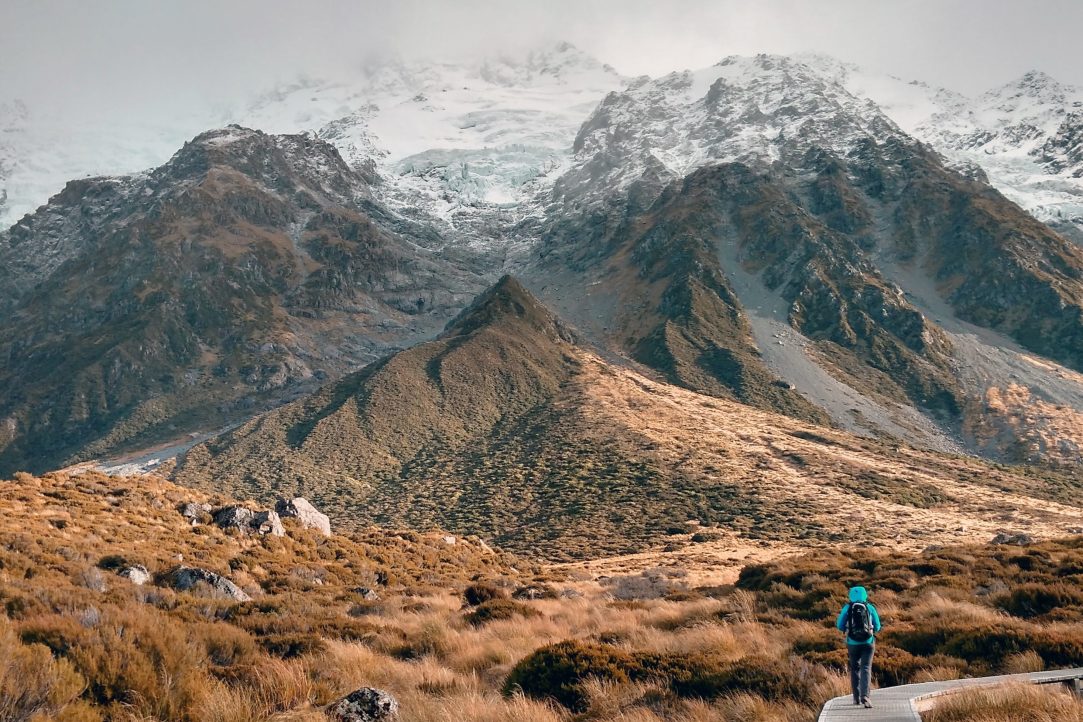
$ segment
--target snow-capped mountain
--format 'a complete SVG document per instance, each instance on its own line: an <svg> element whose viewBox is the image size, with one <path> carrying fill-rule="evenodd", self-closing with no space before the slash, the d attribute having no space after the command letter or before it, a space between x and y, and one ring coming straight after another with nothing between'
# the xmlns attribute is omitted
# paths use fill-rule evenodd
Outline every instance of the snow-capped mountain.
<svg viewBox="0 0 1083 722"><path fill-rule="evenodd" d="M1076 238L1083 241L1083 150L1079 147L1083 133L1083 89L1062 84L1042 72L1029 72L1017 80L987 92L970 101L946 107L914 128L914 133L950 157L977 163L983 168L994 185L1041 220L1063 226L1075 227L1081 234Z"/></svg>
<svg viewBox="0 0 1083 722"><path fill-rule="evenodd" d="M656 79L640 79L623 92L610 94L587 119L576 138L573 165L555 185L556 197L567 203L628 188L631 183L645 181L656 190L704 165L733 161L765 166L777 162L802 167L804 155L815 146L845 155L868 140L910 142L906 135L871 101L851 94L842 85L790 57L761 54L754 57L731 56L708 68L673 73Z"/></svg>
<svg viewBox="0 0 1083 722"><path fill-rule="evenodd" d="M60 191L68 181L97 176L110 176L137 172L160 165L169 159L184 141L209 128L222 125L215 111L194 109L187 115L148 118L131 115L107 119L92 117L65 117L15 101L0 104L0 230L5 229Z"/></svg>
<svg viewBox="0 0 1083 722"><path fill-rule="evenodd" d="M391 207L406 213L416 209L461 228L479 220L478 208L487 217L502 208L514 208L534 193L538 183L565 164L576 132L585 117L608 92L624 86L629 79L565 42L517 57L504 56L467 63L384 62L364 69L360 76L347 82L308 82L273 91L239 112L244 124L280 132L308 127L336 146L352 164L371 162L387 184L384 193Z"/></svg>
<svg viewBox="0 0 1083 722"><path fill-rule="evenodd" d="M906 132L927 143L947 158L952 165L970 176L979 170L996 188L1033 215L1083 243L1083 89L1060 83L1043 72L1033 71L1016 80L972 98L942 88L871 71L819 54L801 54L794 56L812 70L843 85L851 94L871 99Z"/></svg>
<svg viewBox="0 0 1083 722"><path fill-rule="evenodd" d="M41 118L19 103L0 108L0 200L0 227L9 226L75 178L136 172L165 162L184 141L205 129L235 123L273 133L314 132L335 145L352 165L371 165L388 184L384 192L392 206L402 211L417 208L454 223L465 210L468 218L475 207L517 204L535 180L561 166L583 119L607 92L625 86L627 78L565 42L522 54L462 62L383 61L369 65L345 80L305 79L275 88L229 108L193 109L190 117L163 119L152 125L135 118L128 124L101 125L80 120Z"/></svg>

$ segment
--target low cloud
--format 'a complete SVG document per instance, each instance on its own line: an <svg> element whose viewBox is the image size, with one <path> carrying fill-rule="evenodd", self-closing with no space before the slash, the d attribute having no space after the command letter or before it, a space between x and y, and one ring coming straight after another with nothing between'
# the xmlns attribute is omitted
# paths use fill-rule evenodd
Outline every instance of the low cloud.
<svg viewBox="0 0 1083 722"><path fill-rule="evenodd" d="M875 2L848 0L730 2L726 0L547 0L416 0L374 1L184 0L114 0L95 2L64 0L5 0L0 21L0 63L4 67L0 99L23 98L33 108L98 115L165 115L193 106L227 102L300 75L342 75L377 56L428 57L508 52L565 38L627 74L658 74L677 69L707 65L728 54L817 50L882 71L975 93L1038 67L1067 82L1083 85L1083 65L1079 64L1077 29L1083 26L1083 4L1073 0L1038 0L1027 3L981 0L906 0Z"/></svg>

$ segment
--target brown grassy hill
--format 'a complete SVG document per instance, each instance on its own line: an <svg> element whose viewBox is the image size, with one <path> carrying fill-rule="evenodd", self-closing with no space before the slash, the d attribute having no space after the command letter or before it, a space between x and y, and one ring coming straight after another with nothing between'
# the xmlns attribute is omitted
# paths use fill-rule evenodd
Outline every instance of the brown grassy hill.
<svg viewBox="0 0 1083 722"><path fill-rule="evenodd" d="M461 589L474 577L513 582L515 559L473 540L370 528L326 537L285 520L286 534L282 537L224 531L208 521L192 526L179 509L186 502L209 503L213 509L237 501L176 486L156 477L119 479L95 473L34 477L24 474L0 483L0 553L0 711L6 719L81 722L153 720L251 722L318 700L324 703L360 685L355 672L329 667L320 675L311 663L332 646L380 639L389 666L423 653L424 634L409 627L409 616L429 609L423 597ZM224 575L253 598L241 604L201 584L188 591L175 591L167 581L169 572L182 564ZM117 573L128 565L142 565L153 579L139 585ZM404 626L386 624L370 607L401 615ZM368 589L394 602L377 603Z"/></svg>
<svg viewBox="0 0 1083 722"><path fill-rule="evenodd" d="M983 538L1008 525L1053 534L1076 522L1081 481L1068 476L1028 477L1018 471L863 439L665 384L608 363L577 344L567 329L513 279L505 278L458 318L439 340L407 350L190 451L174 471L180 483L262 498L298 493L312 499L343 523L382 523L478 534L516 551L556 559L594 558L689 542L687 523L694 519L708 535L724 532L772 542L824 543L849 538L923 546L947 534Z"/></svg>
<svg viewBox="0 0 1083 722"><path fill-rule="evenodd" d="M200 134L161 167L135 177L74 180L46 206L13 227L0 246L0 474L43 470L222 427L378 358L385 352L433 335L486 285L470 264L454 254L426 250L434 231L390 222L370 191L375 178L348 166L331 145L307 136L277 136L235 127Z"/></svg>

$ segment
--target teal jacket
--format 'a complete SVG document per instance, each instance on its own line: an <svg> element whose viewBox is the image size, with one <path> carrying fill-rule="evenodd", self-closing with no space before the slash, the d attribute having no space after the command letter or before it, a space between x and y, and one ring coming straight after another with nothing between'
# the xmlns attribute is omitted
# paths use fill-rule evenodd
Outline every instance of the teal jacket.
<svg viewBox="0 0 1083 722"><path fill-rule="evenodd" d="M881 623L878 612L873 604L868 601L868 595L866 589L860 586L856 586L849 589L849 596L850 602L844 605L836 621L836 627L841 631L846 631L845 627L850 604L854 602L858 602L865 603L869 611L873 627L874 632L879 632L881 629ZM875 644L875 636L866 642L860 642L852 640L847 634L847 645Z"/></svg>

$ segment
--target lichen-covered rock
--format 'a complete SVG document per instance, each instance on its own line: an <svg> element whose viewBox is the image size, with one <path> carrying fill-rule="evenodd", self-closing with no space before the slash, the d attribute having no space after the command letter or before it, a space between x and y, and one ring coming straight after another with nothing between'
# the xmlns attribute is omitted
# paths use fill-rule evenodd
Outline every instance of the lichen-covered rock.
<svg viewBox="0 0 1083 722"><path fill-rule="evenodd" d="M151 576L144 565L135 564L124 567L117 572L118 576L126 578L133 584L141 586L147 583L151 580Z"/></svg>
<svg viewBox="0 0 1083 722"><path fill-rule="evenodd" d="M390 694L382 690L369 687L365 687L354 691L345 697L332 704L327 710L328 717L337 722L389 722L398 718L398 701Z"/></svg>
<svg viewBox="0 0 1083 722"><path fill-rule="evenodd" d="M210 514L212 508L209 504L192 502L182 504L179 510L182 516L189 521L190 524L194 526L199 524L203 521L204 517Z"/></svg>
<svg viewBox="0 0 1083 722"><path fill-rule="evenodd" d="M230 580L223 576L205 569L185 566L181 565L170 571L165 577L165 582L173 588L179 591L190 591L201 583L205 584L216 597L232 599L238 601L250 601L251 597Z"/></svg>
<svg viewBox="0 0 1083 722"><path fill-rule="evenodd" d="M309 502L300 496L289 500L279 499L276 505L276 512L283 518L289 517L297 519L303 527L316 529L328 537L331 533L331 529L329 517L318 510Z"/></svg>
<svg viewBox="0 0 1083 722"><path fill-rule="evenodd" d="M214 514L214 523L218 526L224 529L228 529L232 528L244 532L250 531L253 525L255 514L252 510L239 506L226 506Z"/></svg>
<svg viewBox="0 0 1083 722"><path fill-rule="evenodd" d="M254 530L261 534L268 534L279 537L284 536L284 529L279 514L274 511L262 511L255 514L253 518L252 526Z"/></svg>

